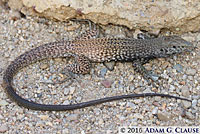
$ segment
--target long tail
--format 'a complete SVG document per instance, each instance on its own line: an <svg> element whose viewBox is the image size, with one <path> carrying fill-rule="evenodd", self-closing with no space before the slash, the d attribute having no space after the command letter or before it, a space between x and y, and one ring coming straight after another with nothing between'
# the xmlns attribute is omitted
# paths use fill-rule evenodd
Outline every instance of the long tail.
<svg viewBox="0 0 200 134"><path fill-rule="evenodd" d="M45 111L59 111L72 110L86 107L106 102L123 99L130 98L142 97L155 96L167 97L189 101L188 99L174 96L165 94L154 93L134 94L125 95L109 97L99 99L81 103L69 105L50 105L40 104L33 102L27 100L23 98L16 93L14 88L12 87L12 83L14 75L22 68L30 64L43 59L54 57L62 57L62 55L56 55L56 53L52 52L57 50L55 49L59 46L54 47L54 44L48 44L41 46L23 54L20 56L10 64L6 70L4 75L3 78L3 85L9 96L18 104L29 109ZM52 51L47 50L48 49L52 49ZM64 47L61 44L60 47ZM58 50L60 50L60 49L56 49ZM51 52L53 53L48 53ZM60 51L59 54L61 53Z"/></svg>

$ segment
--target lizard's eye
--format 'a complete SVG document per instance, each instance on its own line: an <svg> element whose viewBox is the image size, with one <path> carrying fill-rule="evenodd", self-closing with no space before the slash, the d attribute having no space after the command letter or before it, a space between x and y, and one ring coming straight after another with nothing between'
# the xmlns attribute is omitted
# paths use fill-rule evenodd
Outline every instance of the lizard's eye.
<svg viewBox="0 0 200 134"><path fill-rule="evenodd" d="M172 47L175 49L178 47L174 46Z"/></svg>

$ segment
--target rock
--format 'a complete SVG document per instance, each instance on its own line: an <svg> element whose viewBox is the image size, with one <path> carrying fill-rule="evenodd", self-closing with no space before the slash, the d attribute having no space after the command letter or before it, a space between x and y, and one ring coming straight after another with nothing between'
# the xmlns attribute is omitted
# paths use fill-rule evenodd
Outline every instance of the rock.
<svg viewBox="0 0 200 134"><path fill-rule="evenodd" d="M74 121L72 120L77 120L79 116L77 115L79 114L71 114L67 116L66 119L67 120Z"/></svg>
<svg viewBox="0 0 200 134"><path fill-rule="evenodd" d="M65 100L63 103L63 105L69 105L70 103L70 101L69 100Z"/></svg>
<svg viewBox="0 0 200 134"><path fill-rule="evenodd" d="M190 107L191 107L192 103L188 101L182 100L182 103L185 109L186 107L186 109Z"/></svg>
<svg viewBox="0 0 200 134"><path fill-rule="evenodd" d="M103 119L100 118L98 122L101 126L104 122Z"/></svg>
<svg viewBox="0 0 200 134"><path fill-rule="evenodd" d="M115 61L110 61L112 62L104 62L104 64L110 72L111 71L113 70L115 65Z"/></svg>
<svg viewBox="0 0 200 134"><path fill-rule="evenodd" d="M158 107L159 105L159 103L155 101L155 102L152 103L153 105Z"/></svg>
<svg viewBox="0 0 200 134"><path fill-rule="evenodd" d="M101 80L102 85L106 88L110 88L113 82L114 81L107 80L103 80L102 82Z"/></svg>
<svg viewBox="0 0 200 134"><path fill-rule="evenodd" d="M171 116L169 114L165 113L158 112L157 115L159 120L163 121L167 121L171 120Z"/></svg>
<svg viewBox="0 0 200 134"><path fill-rule="evenodd" d="M69 133L69 129L66 128L62 130L62 133L65 134Z"/></svg>
<svg viewBox="0 0 200 134"><path fill-rule="evenodd" d="M155 101L159 101L157 102L161 101L162 97L158 96L153 97L155 98Z"/></svg>
<svg viewBox="0 0 200 134"><path fill-rule="evenodd" d="M200 20L200 5L199 1L183 1L181 2L177 0L163 1L145 1L147 2L139 1L119 1L117 2L113 0L109 2L84 0L84 2L81 0L68 1L58 0L55 1L51 0L42 1L38 0L7 0L10 4L8 5L12 8L20 11L26 15L34 15L43 16L47 18L60 20L62 21L79 16L79 18L89 19L97 23L105 25L110 24L121 25L126 26L132 29L142 29L156 34L160 32L160 29L166 28L173 32L180 33L191 31L198 31L200 28L199 22Z"/></svg>
<svg viewBox="0 0 200 134"><path fill-rule="evenodd" d="M16 0L18 1L14 0L9 0L8 2L9 8L10 6L12 10L16 11L22 8L23 4L21 0Z"/></svg>
<svg viewBox="0 0 200 134"><path fill-rule="evenodd" d="M170 67L170 63L169 62L165 62L160 66L164 69L166 69L169 65Z"/></svg>
<svg viewBox="0 0 200 134"><path fill-rule="evenodd" d="M141 119L141 121L144 117L144 116L138 113L135 113L133 117L136 118Z"/></svg>
<svg viewBox="0 0 200 134"><path fill-rule="evenodd" d="M189 75L195 75L196 74L196 70L194 69L187 69L186 74Z"/></svg>
<svg viewBox="0 0 200 134"><path fill-rule="evenodd" d="M139 104L143 102L143 99L136 99L132 101L136 104Z"/></svg>
<svg viewBox="0 0 200 134"><path fill-rule="evenodd" d="M40 68L42 69L46 69L50 66L46 63L41 63Z"/></svg>
<svg viewBox="0 0 200 134"><path fill-rule="evenodd" d="M69 88L65 88L64 90L64 94L67 95L69 94L70 90Z"/></svg>
<svg viewBox="0 0 200 134"><path fill-rule="evenodd" d="M9 104L7 101L3 100L0 101L0 106L5 106Z"/></svg>
<svg viewBox="0 0 200 134"><path fill-rule="evenodd" d="M197 105L197 100L192 100L192 107L198 106Z"/></svg>
<svg viewBox="0 0 200 134"><path fill-rule="evenodd" d="M75 87L71 87L69 88L70 90L69 94L73 94L75 92L76 88Z"/></svg>
<svg viewBox="0 0 200 134"><path fill-rule="evenodd" d="M0 128L0 133L4 133L4 132L8 131L8 127L5 125L1 125Z"/></svg>
<svg viewBox="0 0 200 134"><path fill-rule="evenodd" d="M102 77L104 77L105 76L107 72L107 68L103 68L102 70L101 68L100 75Z"/></svg>
<svg viewBox="0 0 200 134"><path fill-rule="evenodd" d="M83 97L78 96L76 100L78 102L80 102L82 98Z"/></svg>
<svg viewBox="0 0 200 134"><path fill-rule="evenodd" d="M10 19L15 21L20 19L21 17L21 15L19 11L11 10L9 14L9 17ZM20 38L21 38L21 37L20 36Z"/></svg>
<svg viewBox="0 0 200 134"><path fill-rule="evenodd" d="M38 117L43 120L45 120L49 119L49 116L47 115L39 115Z"/></svg>
<svg viewBox="0 0 200 134"><path fill-rule="evenodd" d="M152 114L155 115L156 115L158 111L158 107L156 107L152 110Z"/></svg>
<svg viewBox="0 0 200 134"><path fill-rule="evenodd" d="M151 75L151 79L154 81L157 81L159 78L160 77L156 74L149 74Z"/></svg>
<svg viewBox="0 0 200 134"><path fill-rule="evenodd" d="M195 117L192 113L188 112L185 113L186 118L191 119L189 120L194 120L195 118Z"/></svg>
<svg viewBox="0 0 200 134"><path fill-rule="evenodd" d="M133 108L131 109L136 109L136 105L134 103L128 102L127 101L127 106Z"/></svg>
<svg viewBox="0 0 200 134"><path fill-rule="evenodd" d="M175 86L171 85L170 86L169 90L172 91L174 91L176 89Z"/></svg>
<svg viewBox="0 0 200 134"><path fill-rule="evenodd" d="M176 66L175 64L173 68L177 70L177 72L181 73L182 71L183 73L183 69L182 65L178 64L176 64Z"/></svg>
<svg viewBox="0 0 200 134"><path fill-rule="evenodd" d="M128 78L129 81L133 81L134 79L134 75L130 75Z"/></svg>
<svg viewBox="0 0 200 134"><path fill-rule="evenodd" d="M189 97L190 93L189 91L189 87L187 86L183 86L181 91L183 96L188 97Z"/></svg>

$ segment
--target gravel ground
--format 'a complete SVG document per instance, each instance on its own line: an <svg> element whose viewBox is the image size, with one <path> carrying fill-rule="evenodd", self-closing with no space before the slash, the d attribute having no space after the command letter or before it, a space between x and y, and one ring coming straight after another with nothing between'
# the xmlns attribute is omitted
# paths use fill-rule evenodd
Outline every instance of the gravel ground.
<svg viewBox="0 0 200 134"><path fill-rule="evenodd" d="M77 76L77 81L74 81L68 88L67 83L53 85L48 84L58 79L63 79L65 76L61 72L67 63L67 60L58 58L38 62L23 69L17 74L14 80L14 85L18 93L25 98L41 103L50 104L70 104L110 96L133 93L153 92L166 93L179 96L183 96L193 99L192 103L173 99L157 97L149 98L143 98L123 100L111 102L76 110L63 112L45 112L29 110L19 106L8 98L3 88L0 85L0 132L11 133L61 133L88 134L117 133L118 127L130 125L149 126L165 126L169 125L174 126L183 126L200 125L200 48L200 33L187 33L181 36L185 39L194 43L198 48L192 53L175 56L166 59L162 58L151 61L146 67L153 70L155 73L164 78L157 81L163 87L157 89L148 84L140 75L133 70L131 63L116 63L113 71L109 71L103 64L93 64L90 74ZM80 25L76 23L69 23L55 22L41 18L30 18L32 17L21 18L17 12L12 12L2 7L0 10L0 83L2 83L3 72L11 61L21 54L35 47L49 42L76 37L79 33L77 29ZM121 27L114 26L106 27L106 33L112 36L125 37L126 34L134 34ZM83 27L82 31L88 26Z"/></svg>

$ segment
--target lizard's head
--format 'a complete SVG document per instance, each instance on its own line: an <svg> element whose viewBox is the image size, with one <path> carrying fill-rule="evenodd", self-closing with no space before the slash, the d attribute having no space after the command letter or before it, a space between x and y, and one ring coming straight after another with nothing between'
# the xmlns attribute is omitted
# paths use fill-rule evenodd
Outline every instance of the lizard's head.
<svg viewBox="0 0 200 134"><path fill-rule="evenodd" d="M189 42L185 40L180 37L176 36L167 36L163 37L159 38L159 39L161 43L158 49L156 50L158 50L157 54L159 54L164 57L171 55L180 53L185 52L185 51L190 52L195 48L192 43Z"/></svg>

